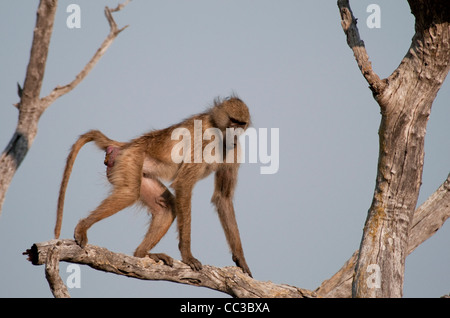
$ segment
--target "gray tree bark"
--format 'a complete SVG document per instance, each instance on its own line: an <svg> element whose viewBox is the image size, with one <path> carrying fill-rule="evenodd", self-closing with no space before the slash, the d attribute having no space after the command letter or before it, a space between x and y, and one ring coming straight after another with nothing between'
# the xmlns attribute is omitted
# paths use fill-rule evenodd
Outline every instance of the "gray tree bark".
<svg viewBox="0 0 450 318"><path fill-rule="evenodd" d="M16 106L19 111L19 118L15 133L0 158L0 213L4 201L6 193L15 173L22 162L33 142L37 133L38 121L44 110L40 102L39 97L43 80L50 41L53 29L54 19L57 7L57 0L47 0L40 2L37 12L37 18L34 33L29 63L27 69L23 90L19 93L21 100Z"/></svg>
<svg viewBox="0 0 450 318"><path fill-rule="evenodd" d="M205 287L226 293L234 297L292 297L313 298L317 297L338 298L347 298L352 296L351 289L358 252L357 250L352 256L335 275L321 284L315 291L311 291L293 286L274 284L270 282L260 282L244 275L238 267L220 268L206 266L207 273L192 272L189 267L176 260L173 269L148 259L137 259L128 255L114 253L102 248L89 245L90 250L81 249L71 240L53 240L48 242L36 243L24 253L35 266L45 264L45 273L51 290L54 296L60 298L70 297L67 288L61 280L58 269L60 260L73 263L84 264L100 270L135 278L150 280L163 280ZM415 212L409 236L408 254L412 253L415 248L433 235L445 222L450 216L450 173L447 179Z"/></svg>
<svg viewBox="0 0 450 318"><path fill-rule="evenodd" d="M419 245L432 236L442 227L447 219L450 218L450 173L446 181L415 211L408 239L408 246L407 255L411 254L415 249ZM358 249L334 276L322 283L320 287L315 290L319 296L330 298L348 298L352 296L351 290L354 272L359 251Z"/></svg>
<svg viewBox="0 0 450 318"><path fill-rule="evenodd" d="M450 6L443 0L408 0L416 21L416 32L408 52L400 65L388 78L381 80L373 70L348 2L339 0L338 5L341 13L342 25L359 67L381 109L380 145L377 180L372 204L369 210L360 247L338 273L324 283L314 292L288 285L281 285L253 280L236 267L222 268L207 266L200 272L195 272L181 262L175 262L173 268L144 259L113 253L105 249L89 245L83 250L70 240L56 240L35 244L27 253L34 265L45 264L47 280L55 297L69 297L67 290L58 273L59 260L89 265L94 268L141 279L166 280L215 289L236 297L350 297L353 276L353 297L397 297L402 295L404 268L404 259L413 249L439 229L450 215L450 176L438 190L414 213L421 181L423 165L423 149L426 126L432 103L450 68ZM19 119L16 131L9 144L0 158L0 211L10 182L36 136L39 118L55 99L71 91L89 72L122 30L117 27L110 13L122 9L122 4L113 10L106 8L105 13L110 25L110 33L90 61L70 84L63 86L58 86L46 97L40 99L40 93L57 4L57 0L40 0L31 53L24 86L20 93L20 101L16 106L19 111ZM373 265L377 266L380 276L380 287L373 280Z"/></svg>
<svg viewBox="0 0 450 318"><path fill-rule="evenodd" d="M415 33L410 48L399 66L388 78L381 80L373 70L363 43L360 38L355 19L349 5L349 1L339 0L338 5L340 10L343 29L347 37L348 44L353 51L359 67L380 107L382 117L379 132L379 149L378 170L373 200L369 210L357 259L352 293L354 297L401 297L403 292L404 266L408 248L408 236L420 189L423 166L426 126L431 110L432 104L450 68L450 7L447 0L408 0L412 13L415 17Z"/></svg>
<svg viewBox="0 0 450 318"><path fill-rule="evenodd" d="M67 290L57 272L58 260L75 263L84 264L99 270L144 280L164 280L201 287L205 287L225 293L234 297L243 298L313 298L317 297L315 292L283 284L275 284L271 282L258 281L243 273L241 269L235 266L222 268L204 265L201 271L194 271L187 265L180 261L174 260L173 268L148 258L140 258L112 252L107 249L88 244L83 250L72 240L51 240L51 241L34 244L31 248L24 253L34 265L46 264L46 272L52 273L46 275L54 297L69 297Z"/></svg>
<svg viewBox="0 0 450 318"><path fill-rule="evenodd" d="M118 29L111 13L122 9L127 3L119 5L116 9L105 8L105 14L110 26L110 32L100 47L88 63L72 82L64 86L57 86L48 96L40 98L41 89L44 77L46 63L50 41L53 29L53 26L58 0L41 0L38 7L36 25L35 25L31 51L24 84L23 89L19 88L19 92L20 102L14 105L19 109L19 117L17 126L14 134L6 148L0 157L0 213L1 213L6 194L10 184L16 172L32 145L38 130L38 123L41 116L50 105L58 98L74 89L89 73L104 54L109 47L120 32L126 28Z"/></svg>

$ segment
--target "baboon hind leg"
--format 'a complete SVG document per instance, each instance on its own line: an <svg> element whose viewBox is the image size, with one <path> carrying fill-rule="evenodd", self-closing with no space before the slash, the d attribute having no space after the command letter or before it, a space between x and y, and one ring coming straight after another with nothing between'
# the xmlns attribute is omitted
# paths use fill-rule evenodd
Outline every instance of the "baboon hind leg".
<svg viewBox="0 0 450 318"><path fill-rule="evenodd" d="M141 185L142 169L142 151L139 147L134 147L121 151L117 158L113 158L114 162L114 167L109 167L108 178L113 186L113 191L96 209L90 213L88 217L81 219L75 229L74 237L77 243L83 248L87 243L87 231L93 224L110 216L134 204L139 198L139 194Z"/></svg>
<svg viewBox="0 0 450 318"><path fill-rule="evenodd" d="M74 236L75 240L80 247L84 248L88 241L87 234L87 230L95 223L101 220L113 215L118 212L128 207L137 201L138 197L134 195L126 195L119 191L115 191L108 197L98 206L96 210L92 211L88 217L81 219L76 227L74 232Z"/></svg>
<svg viewBox="0 0 450 318"><path fill-rule="evenodd" d="M147 255L154 260L157 261L161 260L167 265L172 266L173 262L172 258L165 254L161 253L148 253L161 239L167 232L175 218L174 196L172 194L158 179L146 176L142 178L141 184L140 201L148 207L152 215L152 219L148 230L145 237L142 242L135 251L134 255L137 257L144 257Z"/></svg>

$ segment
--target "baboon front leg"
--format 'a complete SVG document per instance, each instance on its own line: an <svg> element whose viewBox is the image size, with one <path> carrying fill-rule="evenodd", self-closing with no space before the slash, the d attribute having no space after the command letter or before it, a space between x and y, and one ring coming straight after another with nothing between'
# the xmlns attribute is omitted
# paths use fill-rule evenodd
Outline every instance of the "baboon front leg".
<svg viewBox="0 0 450 318"><path fill-rule="evenodd" d="M194 257L191 252L191 203L192 189L186 186L181 188L176 187L176 199L175 197L176 205L176 212L179 234L179 248L183 262L191 267L192 269L197 271L202 269L202 263Z"/></svg>
<svg viewBox="0 0 450 318"><path fill-rule="evenodd" d="M147 255L151 258L156 261L162 260L167 265L172 266L173 262L172 258L165 254L161 253L148 253L161 239L167 232L175 218L174 198L172 194L159 180L149 177L143 177L141 185L140 199L149 209L152 214L152 220L145 238L135 251L134 255L137 257L143 257Z"/></svg>
<svg viewBox="0 0 450 318"><path fill-rule="evenodd" d="M213 202L216 205L219 218L223 228L227 241L232 252L232 258L236 265L242 269L244 273L246 273L252 278L252 274L246 262L240 238L240 236L233 206L233 204L230 198L224 198L219 195L214 197Z"/></svg>
<svg viewBox="0 0 450 318"><path fill-rule="evenodd" d="M228 243L232 253L232 258L238 267L242 268L243 272L252 277L251 272L246 262L244 255L237 223L233 203L232 201L237 178L237 166L226 166L217 171L215 177L215 187L213 196L211 201L216 207L220 221L222 226Z"/></svg>

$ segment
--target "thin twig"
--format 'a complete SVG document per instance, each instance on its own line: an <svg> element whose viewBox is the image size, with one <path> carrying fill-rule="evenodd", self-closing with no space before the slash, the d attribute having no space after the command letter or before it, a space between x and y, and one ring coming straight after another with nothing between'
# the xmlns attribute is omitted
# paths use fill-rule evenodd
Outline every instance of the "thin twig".
<svg viewBox="0 0 450 318"><path fill-rule="evenodd" d="M353 15L348 0L338 0L338 5L341 16L341 25L347 37L347 42L350 48L352 49L359 68L362 74L369 84L371 89L376 95L381 94L387 84L384 80L380 80L379 76L373 71L371 63L363 41L361 40L357 26L357 20Z"/></svg>
<svg viewBox="0 0 450 318"><path fill-rule="evenodd" d="M121 4L117 4L119 5L115 8L114 9L110 9L110 12L114 12L122 10L123 8L131 2L131 0L127 0L127 1Z"/></svg>
<svg viewBox="0 0 450 318"><path fill-rule="evenodd" d="M115 9L111 9L105 6L105 15L108 22L110 26L110 31L108 35L94 55L91 59L86 65L80 72L73 81L66 85L62 86L58 86L47 96L41 99L44 108L48 107L58 98L68 93L74 89L89 73L94 67L114 41L118 34L128 27L128 25L120 29L118 29L117 25L113 18L111 13L119 11L127 5L131 1L129 0L124 3L119 5Z"/></svg>

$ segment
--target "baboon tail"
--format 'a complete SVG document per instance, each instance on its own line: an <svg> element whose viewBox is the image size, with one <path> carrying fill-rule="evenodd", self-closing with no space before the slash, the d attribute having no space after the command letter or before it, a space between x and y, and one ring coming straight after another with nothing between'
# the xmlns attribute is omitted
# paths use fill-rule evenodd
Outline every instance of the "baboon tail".
<svg viewBox="0 0 450 318"><path fill-rule="evenodd" d="M59 194L57 210L57 216L56 223L54 231L55 239L59 238L61 229L65 196L65 194L74 163L80 149L86 144L90 142L94 141L97 146L101 149L105 150L109 146L121 147L125 145L125 143L118 142L108 138L104 134L97 130L92 130L80 136L78 140L74 143L70 152L67 159Z"/></svg>

